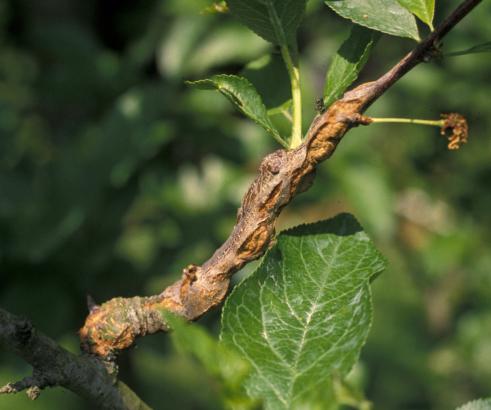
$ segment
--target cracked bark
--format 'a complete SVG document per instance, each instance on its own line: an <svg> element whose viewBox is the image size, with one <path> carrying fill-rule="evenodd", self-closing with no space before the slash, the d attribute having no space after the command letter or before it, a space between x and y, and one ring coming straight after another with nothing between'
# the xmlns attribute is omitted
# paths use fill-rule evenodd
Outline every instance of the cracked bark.
<svg viewBox="0 0 491 410"><path fill-rule="evenodd" d="M158 295L149 297L115 298L92 310L79 333L83 350L107 358L132 345L137 337L168 329L159 311L166 309L189 320L197 319L223 301L229 287L230 277L247 263L262 256L275 235L274 224L281 211L295 196L309 188L313 181L317 165L331 156L346 133L354 126L369 123L362 113L399 79L418 64L428 60L438 47L440 40L482 0L467 0L462 3L440 26L390 70L376 81L365 83L350 91L314 119L304 141L298 148L288 151L281 149L266 156L260 164L257 177L246 192L237 215L237 221L228 239L202 266L190 265L183 270L182 278Z"/></svg>
<svg viewBox="0 0 491 410"><path fill-rule="evenodd" d="M77 356L60 347L48 337L35 331L29 322L0 309L0 344L5 345L33 366L33 375L0 388L0 394L14 393L25 389L35 399L43 387L62 386L88 399L103 409L149 409L125 384L116 381L116 377L101 358L111 359L115 353L132 345L136 338L168 329L159 312L164 309L191 320L197 319L224 300L228 289L231 275L251 261L260 257L267 249L275 234L274 224L281 211L295 196L309 188L313 181L317 165L331 156L349 129L360 124L366 125L370 122L361 114L377 99L407 72L430 57L443 37L482 0L466 0L432 33L388 72L376 81L363 84L346 94L326 111L314 118L303 144L291 151L279 150L265 157L261 163L257 176L245 195L237 216L237 222L229 238L202 266L190 265L183 270L182 278L158 295L149 297L115 298L99 306L93 306L79 334L83 351L94 354Z"/></svg>

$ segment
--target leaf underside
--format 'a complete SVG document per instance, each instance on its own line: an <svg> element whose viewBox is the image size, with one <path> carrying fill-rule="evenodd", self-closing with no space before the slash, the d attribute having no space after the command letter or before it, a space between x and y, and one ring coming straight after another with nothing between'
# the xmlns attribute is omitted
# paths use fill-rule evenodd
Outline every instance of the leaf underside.
<svg viewBox="0 0 491 410"><path fill-rule="evenodd" d="M228 0L228 4L231 12L241 22L266 40L275 44L282 45L293 44L296 32L305 12L306 0Z"/></svg>
<svg viewBox="0 0 491 410"><path fill-rule="evenodd" d="M269 118L267 110L263 102L261 97L253 85L246 78L233 75L216 75L206 79L186 82L190 85L205 90L217 90L229 99L236 108L263 128L281 144L286 146L286 142L281 137Z"/></svg>
<svg viewBox="0 0 491 410"><path fill-rule="evenodd" d="M324 92L324 103L327 108L335 101L340 98L346 89L357 79L360 72L362 70L379 35L374 31L356 25L353 26L349 37L341 46L337 52L330 66L326 76L326 82Z"/></svg>

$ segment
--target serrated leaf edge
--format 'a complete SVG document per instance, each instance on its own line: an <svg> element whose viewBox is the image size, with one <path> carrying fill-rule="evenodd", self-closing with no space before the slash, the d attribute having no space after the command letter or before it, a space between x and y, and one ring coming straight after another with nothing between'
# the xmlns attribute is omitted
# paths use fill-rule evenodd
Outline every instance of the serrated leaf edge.
<svg viewBox="0 0 491 410"><path fill-rule="evenodd" d="M198 86L201 84L211 84L213 87L209 89L218 91L227 98L231 100L234 96L223 87L215 83L214 78L231 78L231 79L243 81L255 91L258 96L260 101L259 103L266 114L266 121L259 121L256 116L249 111L234 98L233 104L239 111L245 115L255 123L260 126L265 130L276 140L283 146L287 148L287 143L283 139L277 129L273 125L268 115L268 111L262 99L262 97L255 87L246 77L228 74L216 74L209 78L191 81L185 81L185 84L192 86Z"/></svg>
<svg viewBox="0 0 491 410"><path fill-rule="evenodd" d="M373 316L374 311L373 304L373 298L371 286L371 279L378 277L381 272L386 269L387 264L387 260L373 243L373 247L381 261L382 267L369 278L365 280L360 284L359 288L367 292L369 304L369 320L367 332L361 343L352 366L347 372L348 374L359 360L362 348L365 346L372 328L374 319ZM219 336L219 342L225 344L223 339L224 317L224 313L234 294L239 291L239 288L245 285L248 281L255 280L255 274L262 269L266 262L266 259L271 252L275 250L275 246L266 252L257 268L248 276L239 282L232 290L225 301L220 317L220 326L221 330ZM298 230L325 223L332 223L337 219L345 217L349 218L350 222L354 222L361 229L358 231L366 234L362 226L353 214L342 212L330 218L311 223L305 223L287 229L280 232L277 236L287 235ZM265 398L253 396L247 387L247 391L251 398L263 400ZM226 345L224 345L236 351L238 347ZM313 233L312 235L306 234L305 237L317 235ZM333 232L327 232L332 234L336 234ZM367 239L369 239L367 234Z"/></svg>
<svg viewBox="0 0 491 410"><path fill-rule="evenodd" d="M347 85L343 91L339 92L339 95L332 90L330 91L328 95L324 95L324 103L327 108L338 99L359 77L360 72L362 71L368 60L371 52L374 47L379 39L380 35L377 36L377 31L370 28L371 34L370 32L371 39L366 45L360 58L357 63L353 65L349 72L352 73L357 72L355 79L351 83ZM327 73L326 78L324 89L325 90L327 86L327 82L328 76L331 66L330 66ZM350 34L345 41L348 41L351 35L351 32ZM338 50L344 45L344 40Z"/></svg>

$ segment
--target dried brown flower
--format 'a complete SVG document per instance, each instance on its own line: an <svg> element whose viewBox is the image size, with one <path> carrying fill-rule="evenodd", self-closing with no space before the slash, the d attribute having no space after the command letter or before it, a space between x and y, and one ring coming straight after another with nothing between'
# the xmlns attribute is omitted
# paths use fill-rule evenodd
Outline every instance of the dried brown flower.
<svg viewBox="0 0 491 410"><path fill-rule="evenodd" d="M441 117L444 122L441 128L441 135L447 135L448 143L448 150L454 150L459 149L463 144L467 143L468 139L468 127L467 120L461 115L457 113L451 113L447 114L442 114ZM447 132L449 130L450 134L449 136Z"/></svg>

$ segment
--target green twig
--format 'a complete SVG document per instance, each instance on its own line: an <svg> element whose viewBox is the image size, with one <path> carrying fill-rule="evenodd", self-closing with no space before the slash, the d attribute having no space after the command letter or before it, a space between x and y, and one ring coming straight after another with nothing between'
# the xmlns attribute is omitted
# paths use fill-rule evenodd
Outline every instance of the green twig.
<svg viewBox="0 0 491 410"><path fill-rule="evenodd" d="M290 77L292 98L292 133L290 143L290 148L295 148L301 144L302 140L302 107L300 83L300 73L298 65L298 58L293 59L288 46L281 46L281 52L284 60Z"/></svg>
<svg viewBox="0 0 491 410"><path fill-rule="evenodd" d="M290 99L278 107L272 108L267 111L269 117L282 114L291 124L293 122L291 112L290 114L290 109L292 105L292 100Z"/></svg>
<svg viewBox="0 0 491 410"><path fill-rule="evenodd" d="M398 118L372 118L374 117L370 118L372 123L404 123L424 125L442 127L444 124L444 120L424 120L420 119Z"/></svg>
<svg viewBox="0 0 491 410"><path fill-rule="evenodd" d="M272 2L268 0L266 3L270 19L273 25L274 31L281 49L281 53L287 69L290 78L292 99L292 129L290 143L290 149L295 148L301 144L302 140L302 107L300 81L300 75L298 59L298 52L296 42L287 39L280 19Z"/></svg>

